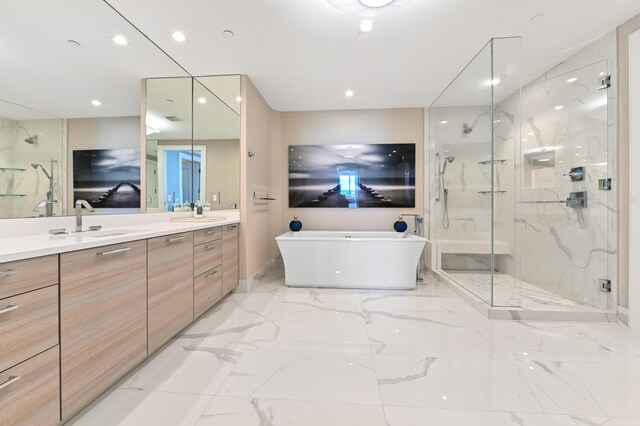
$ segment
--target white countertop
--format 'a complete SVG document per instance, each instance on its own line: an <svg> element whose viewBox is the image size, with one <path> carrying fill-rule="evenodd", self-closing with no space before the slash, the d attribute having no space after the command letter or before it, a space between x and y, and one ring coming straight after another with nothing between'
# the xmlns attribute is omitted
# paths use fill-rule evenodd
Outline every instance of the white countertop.
<svg viewBox="0 0 640 426"><path fill-rule="evenodd" d="M31 235L25 235L6 238L0 238L0 263L91 248L167 235L232 224L239 223L237 217L227 217L223 220L213 221L189 222L173 222L168 219L161 221L154 220L147 223L125 226L121 226L114 224L105 227L100 231L88 231L80 233L69 232L68 234L56 235L50 235L46 233ZM86 229L90 225L86 224L82 227ZM116 235L107 235L112 231ZM103 236L95 236L100 234L106 234Z"/></svg>

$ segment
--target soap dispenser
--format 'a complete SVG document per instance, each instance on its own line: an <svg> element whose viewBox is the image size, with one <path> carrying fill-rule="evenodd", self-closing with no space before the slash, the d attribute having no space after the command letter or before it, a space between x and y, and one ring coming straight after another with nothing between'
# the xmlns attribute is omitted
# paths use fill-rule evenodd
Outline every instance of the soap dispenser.
<svg viewBox="0 0 640 426"><path fill-rule="evenodd" d="M203 210L203 205L199 202L201 201L197 201L194 206L193 213L193 217L196 218L202 218L204 217Z"/></svg>

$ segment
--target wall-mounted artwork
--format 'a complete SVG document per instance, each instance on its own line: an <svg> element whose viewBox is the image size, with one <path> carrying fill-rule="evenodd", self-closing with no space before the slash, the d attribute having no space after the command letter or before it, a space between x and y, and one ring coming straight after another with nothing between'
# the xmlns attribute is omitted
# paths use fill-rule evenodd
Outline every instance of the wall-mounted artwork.
<svg viewBox="0 0 640 426"><path fill-rule="evenodd" d="M136 149L101 149L99 150L73 150L73 159L74 202L79 199L87 200L94 208L140 208L140 151Z"/></svg>
<svg viewBox="0 0 640 426"><path fill-rule="evenodd" d="M380 207L415 207L415 144L353 144L351 145L292 145L288 147L289 193L289 207L294 208L314 207L345 208Z"/></svg>

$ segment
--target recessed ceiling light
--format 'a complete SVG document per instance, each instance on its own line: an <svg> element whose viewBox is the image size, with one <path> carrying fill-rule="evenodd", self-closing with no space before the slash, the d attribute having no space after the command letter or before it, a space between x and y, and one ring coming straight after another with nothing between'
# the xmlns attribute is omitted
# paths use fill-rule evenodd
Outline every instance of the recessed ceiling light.
<svg viewBox="0 0 640 426"><path fill-rule="evenodd" d="M577 81L579 79L575 77L571 77L573 78L570 78L566 80L568 84L569 83L573 83Z"/></svg>
<svg viewBox="0 0 640 426"><path fill-rule="evenodd" d="M409 4L413 0L327 0L329 4L342 11L348 13L364 17L376 17L388 12L395 10Z"/></svg>
<svg viewBox="0 0 640 426"><path fill-rule="evenodd" d="M167 99L164 101L171 103L175 102L174 101L173 99Z"/></svg>
<svg viewBox="0 0 640 426"><path fill-rule="evenodd" d="M549 162L550 160L549 158L546 158L542 159L538 159L539 162Z"/></svg>
<svg viewBox="0 0 640 426"><path fill-rule="evenodd" d="M171 35L174 40L178 42L182 42L186 41L186 37L183 32L177 31L176 31L171 34Z"/></svg>
<svg viewBox="0 0 640 426"><path fill-rule="evenodd" d="M543 21L545 17L545 14L540 13L540 14L533 15L530 19L530 22L533 23L539 23Z"/></svg>
<svg viewBox="0 0 640 426"><path fill-rule="evenodd" d="M558 105L553 109L557 110L561 110L565 107L562 105Z"/></svg>
<svg viewBox="0 0 640 426"><path fill-rule="evenodd" d="M393 2L395 0L359 0L360 3L367 7L376 8L378 8L386 6Z"/></svg>
<svg viewBox="0 0 640 426"><path fill-rule="evenodd" d="M528 140L527 138L523 138L522 141L525 142Z"/></svg>
<svg viewBox="0 0 640 426"><path fill-rule="evenodd" d="M116 44L121 45L127 45L128 43L128 42L124 36L120 35L115 35L117 36L113 36L112 39Z"/></svg>
<svg viewBox="0 0 640 426"><path fill-rule="evenodd" d="M233 38L235 35L233 31L229 30L224 30L222 33L224 37L229 38Z"/></svg>
<svg viewBox="0 0 640 426"><path fill-rule="evenodd" d="M74 47L81 47L81 45L78 41L71 39L70 39L66 41L68 44Z"/></svg>
<svg viewBox="0 0 640 426"><path fill-rule="evenodd" d="M442 121L440 121L440 124L446 124L449 122L445 120Z"/></svg>
<svg viewBox="0 0 640 426"><path fill-rule="evenodd" d="M499 123L502 121L500 120L495 120L494 123Z"/></svg>
<svg viewBox="0 0 640 426"><path fill-rule="evenodd" d="M355 93L351 90L347 90L345 93L345 96L348 97L352 97L354 94Z"/></svg>
<svg viewBox="0 0 640 426"><path fill-rule="evenodd" d="M364 20L359 22L359 32L362 33L368 33L372 31L374 26L374 22L370 20Z"/></svg>
<svg viewBox="0 0 640 426"><path fill-rule="evenodd" d="M206 104L207 103L207 99L203 97L199 97L197 100L198 102L202 104Z"/></svg>
<svg viewBox="0 0 640 426"><path fill-rule="evenodd" d="M92 99L91 104L95 106L100 106L101 104L102 103L98 100L93 100Z"/></svg>
<svg viewBox="0 0 640 426"><path fill-rule="evenodd" d="M488 80L485 85L494 86L500 83L500 79L498 78L494 78L496 79Z"/></svg>
<svg viewBox="0 0 640 426"><path fill-rule="evenodd" d="M534 134L534 132L530 132L529 131L528 136L533 136Z"/></svg>
<svg viewBox="0 0 640 426"><path fill-rule="evenodd" d="M238 96L234 99L238 102L241 102L242 100L243 99L239 96Z"/></svg>
<svg viewBox="0 0 640 426"><path fill-rule="evenodd" d="M355 157L352 155L345 155L347 156L343 156L348 159L353 158Z"/></svg>

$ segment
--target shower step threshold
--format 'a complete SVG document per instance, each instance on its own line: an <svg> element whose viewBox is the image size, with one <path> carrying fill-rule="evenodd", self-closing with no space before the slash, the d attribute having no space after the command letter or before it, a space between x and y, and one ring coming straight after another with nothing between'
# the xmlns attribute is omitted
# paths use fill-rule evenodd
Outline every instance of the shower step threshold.
<svg viewBox="0 0 640 426"><path fill-rule="evenodd" d="M488 319L520 321L556 321L579 322L608 322L613 323L618 322L618 315L616 311L603 309L586 305L566 307L559 305L542 305L538 307L505 307L491 306L481 298L458 283L444 271L434 271L435 275L456 294Z"/></svg>

